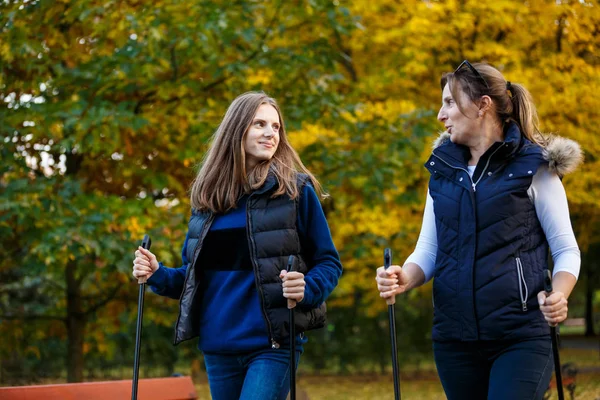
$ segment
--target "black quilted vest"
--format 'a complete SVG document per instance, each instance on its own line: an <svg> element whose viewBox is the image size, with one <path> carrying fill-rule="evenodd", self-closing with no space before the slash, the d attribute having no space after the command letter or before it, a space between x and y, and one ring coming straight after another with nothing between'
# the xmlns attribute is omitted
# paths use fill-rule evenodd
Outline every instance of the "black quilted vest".
<svg viewBox="0 0 600 400"><path fill-rule="evenodd" d="M276 178L270 174L263 186L251 194L247 202L246 217L246 230L257 290L260 297L261 307L269 333L269 344L276 349L280 343L288 342L289 330L289 312L286 299L283 297L282 282L279 277L280 271L286 269L289 255L297 256L297 271L307 274L311 267L305 264L297 228L298 199L292 201L287 195L271 197L277 183ZM215 216L212 213L193 210L188 227L188 242L185 254L190 262L188 267L179 306L179 314L175 327L174 344L197 337L199 333L199 318L196 307L201 296L197 272L194 266L202 248L202 244ZM325 326L326 310L324 302L320 307L312 309L304 308L299 304L295 309L295 327L297 333ZM298 175L298 187L300 194L307 181L306 175Z"/></svg>

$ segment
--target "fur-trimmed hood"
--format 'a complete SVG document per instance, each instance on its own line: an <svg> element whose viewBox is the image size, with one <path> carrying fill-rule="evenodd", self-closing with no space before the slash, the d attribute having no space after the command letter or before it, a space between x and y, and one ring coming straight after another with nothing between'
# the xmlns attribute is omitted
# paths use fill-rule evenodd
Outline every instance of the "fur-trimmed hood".
<svg viewBox="0 0 600 400"><path fill-rule="evenodd" d="M549 170L556 173L560 177L575 171L583 161L584 157L580 145L573 140L554 135L551 135L546 138L546 143L543 147L544 158L549 162ZM451 134L444 130L436 139L432 146L434 149L449 141Z"/></svg>

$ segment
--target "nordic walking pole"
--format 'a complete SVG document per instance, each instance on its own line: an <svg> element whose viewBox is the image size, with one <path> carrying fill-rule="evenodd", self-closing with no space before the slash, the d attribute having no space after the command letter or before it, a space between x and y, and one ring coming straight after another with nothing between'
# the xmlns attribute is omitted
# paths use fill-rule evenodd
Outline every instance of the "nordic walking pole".
<svg viewBox="0 0 600 400"><path fill-rule="evenodd" d="M562 382L562 374L560 360L559 356L558 341L558 334L556 330L556 326L550 325L551 333L552 345L554 362L555 370L555 375L558 394L558 400L564 400L564 394ZM544 289L546 293L546 296L548 296L552 293L553 289L552 282L552 277L549 269L544 269Z"/></svg>
<svg viewBox="0 0 600 400"><path fill-rule="evenodd" d="M147 277L139 278L138 279L139 288L138 303L136 338L134 364L134 369L132 385L132 400L137 400L138 383L139 375L139 365L141 341L142 327L143 311L145 287ZM144 249L149 250L151 245L151 238L145 234L141 245Z"/></svg>
<svg viewBox="0 0 600 400"><path fill-rule="evenodd" d="M290 400L296 400L296 374L295 367L296 363L295 350L295 320L294 309L296 305L294 300L288 300L289 315L290 349ZM293 272L295 268L295 255L290 255L288 259L287 272Z"/></svg>
<svg viewBox="0 0 600 400"><path fill-rule="evenodd" d="M392 297L385 300L388 305L389 322L392 351L393 372L394 378L394 391L396 400L401 400L399 374L399 370L397 356L396 330L395 317L395 297ZM391 249L387 248L384 251L384 268L387 270L390 266L392 262L392 253Z"/></svg>

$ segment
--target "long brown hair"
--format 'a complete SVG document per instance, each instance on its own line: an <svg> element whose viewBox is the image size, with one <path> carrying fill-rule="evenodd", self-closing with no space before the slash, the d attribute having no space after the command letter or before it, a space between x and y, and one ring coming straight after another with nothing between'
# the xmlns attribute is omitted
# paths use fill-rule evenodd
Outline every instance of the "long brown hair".
<svg viewBox="0 0 600 400"><path fill-rule="evenodd" d="M300 158L287 139L283 116L275 100L262 92L247 92L237 97L230 105L221 123L213 135L210 146L200 165L198 174L192 184L190 192L191 206L197 210L223 213L235 207L241 196L259 188L264 184L269 174L273 174L279 183L271 197L287 194L292 200L298 196L297 177L298 173L306 174L319 196L324 196L321 186L317 180L303 164ZM251 171L246 171L245 161L244 140L259 107L264 104L271 105L278 113L280 122L279 143L272 159L259 162Z"/></svg>
<svg viewBox="0 0 600 400"><path fill-rule="evenodd" d="M521 84L508 82L499 70L485 63L475 63L471 65L476 71L466 68L461 68L451 73L444 74L440 81L442 90L448 84L453 97L460 111L465 115L461 101L460 90L462 90L473 103L478 104L482 96L487 95L492 99L497 117L502 126L511 121L515 122L519 127L522 133L529 141L545 146L546 140L539 129L539 121L537 111L531 95L527 89Z"/></svg>

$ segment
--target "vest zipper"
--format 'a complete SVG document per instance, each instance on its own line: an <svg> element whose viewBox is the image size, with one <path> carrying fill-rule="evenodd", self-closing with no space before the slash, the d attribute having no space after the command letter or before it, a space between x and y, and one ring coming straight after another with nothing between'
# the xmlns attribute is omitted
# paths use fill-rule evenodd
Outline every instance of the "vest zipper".
<svg viewBox="0 0 600 400"><path fill-rule="evenodd" d="M524 276L522 263L520 257L515 258L516 263L517 273L519 284L519 292L522 308L523 313L529 309L527 307L528 289Z"/></svg>
<svg viewBox="0 0 600 400"><path fill-rule="evenodd" d="M484 175L488 168L492 157L493 157L495 153L499 151L502 147L503 146L499 146L488 158L485 166L482 172L477 180L473 185L474 190L475 192L475 187L480 181Z"/></svg>
<svg viewBox="0 0 600 400"><path fill-rule="evenodd" d="M278 342L274 339L272 329L271 323L267 315L266 309L264 303L264 294L262 286L259 280L259 273L258 266L256 262L255 245L254 238L252 234L252 225L249 211L250 201L253 195L251 194L248 199L246 209L247 229L247 233L250 244L249 249L251 253L251 259L253 267L255 280L255 284L260 295L259 296L261 306L261 310L264 318L266 322L268 330L270 344L272 349L278 349L280 346Z"/></svg>
<svg viewBox="0 0 600 400"><path fill-rule="evenodd" d="M476 191L476 186L479 181L483 175L483 173L481 174L480 179L476 182L474 182L471 175L467 169L459 167L452 165L433 152L432 153L435 157L453 169L457 169L466 172L471 182L472 190L470 192L470 196L472 204L475 221L477 220L477 211L475 195ZM477 337L479 337L479 322L477 318L476 297L474 288L472 291L473 313L474 318ZM473 287L476 279L475 272L475 259L473 259L472 271L472 275ZM477 251L477 242L475 244L474 255Z"/></svg>
<svg viewBox="0 0 600 400"><path fill-rule="evenodd" d="M201 248L201 244L203 241L206 234L212 223L214 216L212 214L208 217L198 238L198 242L194 250L193 258L189 264L186 273L183 285L183 289L179 301L179 305L178 316L176 321L174 344L177 345L178 333L178 329L181 316L181 301L183 297L190 272L189 269L194 267Z"/></svg>
<svg viewBox="0 0 600 400"><path fill-rule="evenodd" d="M469 192L472 204L475 221L477 220L477 211L475 195L477 182L473 182L471 175L470 176L469 171L461 167L457 167L450 164L444 160L444 159L432 152L435 157L453 169L457 169L466 172L471 182L471 185L473 190ZM475 291L473 288L472 293L472 298L473 306L472 306L476 332L477 340L479 337L479 322L477 318L476 300ZM475 280L475 259L473 259L472 273L473 287ZM475 243L475 255L477 250L477 243Z"/></svg>
<svg viewBox="0 0 600 400"><path fill-rule="evenodd" d="M477 221L477 211L475 195L476 191L476 185L480 182L486 171L489 166L491 159L496 152L501 149L502 146L499 146L488 158L485 166L477 181L475 183L472 177L468 170L464 168L455 166L452 165L439 156L433 151L432 155L453 169L457 169L466 172L471 182L472 189L474 189L470 193L473 208L473 212L475 217L475 221ZM479 322L477 318L476 298L475 294L475 290L473 288L472 294L473 306L473 310L477 334L477 337L479 337ZM473 287L476 279L475 263L475 259L473 259L472 273ZM475 241L475 246L474 255L477 251L477 241Z"/></svg>

